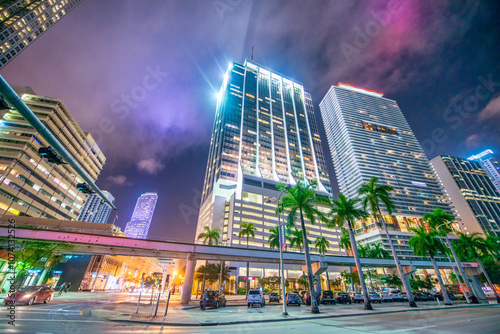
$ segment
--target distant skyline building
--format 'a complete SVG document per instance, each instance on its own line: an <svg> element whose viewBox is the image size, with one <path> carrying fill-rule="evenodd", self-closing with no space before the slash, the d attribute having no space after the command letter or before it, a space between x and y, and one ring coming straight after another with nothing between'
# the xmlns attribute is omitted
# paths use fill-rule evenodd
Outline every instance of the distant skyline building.
<svg viewBox="0 0 500 334"><path fill-rule="evenodd" d="M77 219L79 221L86 222L103 223L107 223L112 209L99 195L95 193L91 193L87 198L85 202L82 210L79 215ZM115 199L108 191L103 191L103 193L110 202L114 204Z"/></svg>
<svg viewBox="0 0 500 334"><path fill-rule="evenodd" d="M481 163L483 168L491 180L498 192L500 192L500 163L494 155L493 151L488 149L476 155L470 156L467 160L478 161Z"/></svg>
<svg viewBox="0 0 500 334"><path fill-rule="evenodd" d="M65 220L77 220L83 207L86 195L77 188L78 183L84 182L73 168L68 164L54 164L37 152L42 147L48 147L48 143L38 133L16 110L10 109L4 114L0 124L0 215L7 213L18 215ZM73 158L95 183L105 163L106 158L90 134L83 131L61 100L54 98L36 95L31 88L27 87L17 90L21 98L37 117L66 149Z"/></svg>
<svg viewBox="0 0 500 334"><path fill-rule="evenodd" d="M397 249L403 259L413 254L408 244L410 233L406 233L410 228L422 225L421 217L437 208L441 208L451 214L452 212L447 198L440 186L428 160L396 101L384 97L381 93L339 82L338 86L332 86L320 103L320 109L340 191L349 198L358 198L358 188L373 176L378 178L380 183L392 186L395 190L390 194L395 207L390 216L384 205L380 206L388 227L399 245ZM371 217L355 224L356 232L361 234L356 238L362 243L375 243L382 242L388 251L389 246L380 225L379 227Z"/></svg>
<svg viewBox="0 0 500 334"><path fill-rule="evenodd" d="M146 239L148 234L158 197L157 193L151 192L142 194L138 199L131 219L127 224L124 232L127 236L131 238Z"/></svg>
<svg viewBox="0 0 500 334"><path fill-rule="evenodd" d="M484 169L480 161L449 156L447 155L440 155L430 161L459 216L463 232L474 233L487 233L493 235L500 236L500 193L494 186L492 181Z"/></svg>
<svg viewBox="0 0 500 334"><path fill-rule="evenodd" d="M53 0L49 1L43 0L11 0L0 2L0 69L4 66L39 38L39 37L84 0Z"/></svg>
<svg viewBox="0 0 500 334"><path fill-rule="evenodd" d="M277 227L278 219L275 214L277 205L276 200L280 193L276 188L277 184L282 183L294 185L299 180L317 181L317 192L326 196L331 196L331 187L322 148L311 97L305 90L301 83L251 61L246 60L244 64L230 63L217 98L217 103L196 236L200 234L205 226L221 229L220 243L227 246L246 247L246 240L237 239L242 222L253 223L257 229L254 238L249 238L248 247L269 249L270 229ZM315 225L307 224L311 241L323 235L331 244L327 254L346 255L338 246L339 230L329 228L317 221ZM266 267L258 266L250 269L250 276L262 277L277 273L277 266L270 265ZM295 268L289 267L288 277L298 277L302 272L299 265ZM231 263L240 270L237 274L240 283L244 276L244 263ZM326 213L330 208L319 208ZM313 244L310 252L316 252ZM290 247L289 251L299 251Z"/></svg>

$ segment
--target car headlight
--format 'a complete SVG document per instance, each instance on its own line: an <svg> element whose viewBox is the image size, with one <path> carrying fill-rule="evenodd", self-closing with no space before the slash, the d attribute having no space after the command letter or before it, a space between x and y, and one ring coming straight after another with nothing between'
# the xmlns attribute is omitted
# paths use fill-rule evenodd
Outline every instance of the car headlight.
<svg viewBox="0 0 500 334"><path fill-rule="evenodd" d="M33 295L31 294L26 294L28 295L25 295L21 298L29 298Z"/></svg>

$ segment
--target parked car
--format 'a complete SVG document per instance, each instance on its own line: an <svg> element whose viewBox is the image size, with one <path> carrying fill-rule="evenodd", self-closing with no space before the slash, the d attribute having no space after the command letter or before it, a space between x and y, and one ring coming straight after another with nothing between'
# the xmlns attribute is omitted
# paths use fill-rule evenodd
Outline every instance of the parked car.
<svg viewBox="0 0 500 334"><path fill-rule="evenodd" d="M327 291L322 291L320 297L320 302L323 304L336 304L336 301L334 295L332 291L326 290Z"/></svg>
<svg viewBox="0 0 500 334"><path fill-rule="evenodd" d="M368 292L369 300L374 303L382 303L382 299L380 295L374 292Z"/></svg>
<svg viewBox="0 0 500 334"><path fill-rule="evenodd" d="M226 299L224 295L221 291L209 290L203 292L200 298L200 307L203 311L204 310L208 307L214 308L225 307L226 305Z"/></svg>
<svg viewBox="0 0 500 334"><path fill-rule="evenodd" d="M355 303L362 303L364 302L364 298L362 294L360 293L354 293L352 296L352 301Z"/></svg>
<svg viewBox="0 0 500 334"><path fill-rule="evenodd" d="M436 298L440 300L440 301L444 301L444 300L443 296L441 292L437 292L434 296L434 299L436 299ZM450 293L448 293L448 295L450 299L451 300L455 300L457 299L454 294Z"/></svg>
<svg viewBox="0 0 500 334"><path fill-rule="evenodd" d="M402 292L401 295L403 299L403 301L409 301L409 300L408 296L406 292Z"/></svg>
<svg viewBox="0 0 500 334"><path fill-rule="evenodd" d="M248 307L253 306L256 304L260 305L262 307L266 306L265 305L265 301L264 296L261 290L257 289L252 289L254 290L249 290L247 297L247 305Z"/></svg>
<svg viewBox="0 0 500 334"><path fill-rule="evenodd" d="M413 292L413 297L415 301L427 301L428 299L428 297L422 293L418 292Z"/></svg>
<svg viewBox="0 0 500 334"><path fill-rule="evenodd" d="M299 295L295 293L288 292L286 295L286 302L287 306L292 304L300 306L301 305L301 301Z"/></svg>
<svg viewBox="0 0 500 334"><path fill-rule="evenodd" d="M380 294L381 298L381 301L384 302L393 302L393 300L391 294L388 292L385 291Z"/></svg>
<svg viewBox="0 0 500 334"><path fill-rule="evenodd" d="M390 294L393 301L395 302L399 302L404 300L399 290L393 290Z"/></svg>
<svg viewBox="0 0 500 334"><path fill-rule="evenodd" d="M336 302L344 304L350 303L349 304L353 303L352 302L351 298L347 293L341 292L340 292L336 294Z"/></svg>
<svg viewBox="0 0 500 334"><path fill-rule="evenodd" d="M431 301L435 300L435 297L433 293L428 292L424 292L422 293L427 299L427 301Z"/></svg>
<svg viewBox="0 0 500 334"><path fill-rule="evenodd" d="M276 292L271 292L269 295L269 303L275 302L279 303L280 301L280 297L278 293Z"/></svg>
<svg viewBox="0 0 500 334"><path fill-rule="evenodd" d="M15 293L7 295L4 300L4 304L7 305L15 303L16 304L21 304L31 305L35 303L40 302L47 303L53 298L54 292L50 287L46 286L26 286L18 289Z"/></svg>
<svg viewBox="0 0 500 334"><path fill-rule="evenodd" d="M304 293L303 299L303 303L307 305L311 305L311 294L308 292L307 291L305 295ZM317 304L321 303L320 302L320 297L318 296L316 296Z"/></svg>

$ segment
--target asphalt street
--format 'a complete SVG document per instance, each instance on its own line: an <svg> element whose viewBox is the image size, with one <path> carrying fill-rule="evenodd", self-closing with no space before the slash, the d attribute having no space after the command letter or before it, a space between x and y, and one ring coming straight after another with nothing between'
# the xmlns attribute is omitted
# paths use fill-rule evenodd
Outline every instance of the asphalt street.
<svg viewBox="0 0 500 334"><path fill-rule="evenodd" d="M411 312L365 316L355 316L327 319L306 320L206 327L162 327L158 325L147 325L120 323L102 320L88 316L88 309L111 302L122 301L133 301L136 297L120 294L112 294L102 295L82 294L76 298L62 297L57 298L48 304L36 304L29 307L25 306L16 306L16 327L9 326L6 309L2 306L0 329L0 333L46 334L53 333L87 334L108 333L262 333L270 332L277 333L348 333L485 333L499 334L500 330L500 306Z"/></svg>

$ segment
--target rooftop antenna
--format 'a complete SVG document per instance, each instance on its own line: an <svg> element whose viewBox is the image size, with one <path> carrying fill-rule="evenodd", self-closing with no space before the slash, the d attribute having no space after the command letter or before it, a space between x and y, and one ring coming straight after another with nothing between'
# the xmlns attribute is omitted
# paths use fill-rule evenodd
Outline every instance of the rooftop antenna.
<svg viewBox="0 0 500 334"><path fill-rule="evenodd" d="M254 47L252 46L251 60L253 61L253 51Z"/></svg>

